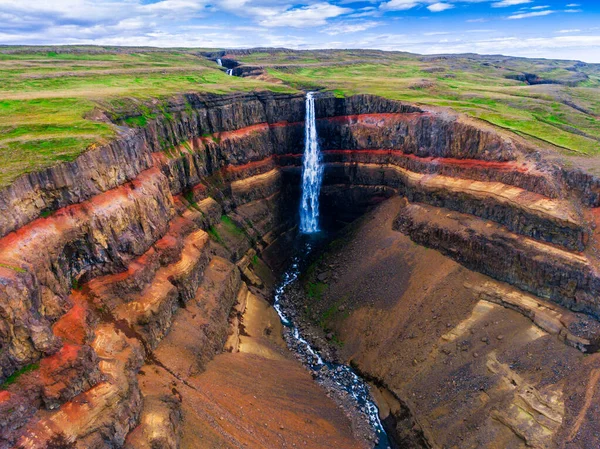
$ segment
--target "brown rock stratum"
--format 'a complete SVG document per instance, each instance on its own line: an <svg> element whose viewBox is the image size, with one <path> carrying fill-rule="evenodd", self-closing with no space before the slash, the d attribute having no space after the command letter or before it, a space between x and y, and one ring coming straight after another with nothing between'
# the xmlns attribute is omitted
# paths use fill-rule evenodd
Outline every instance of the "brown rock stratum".
<svg viewBox="0 0 600 449"><path fill-rule="evenodd" d="M277 268L263 263L280 243L277 239L295 227L297 213L304 112L304 96L259 93L224 96L187 95L170 101L168 118L160 114L144 128L126 129L109 145L90 150L75 161L24 176L0 192L0 414L0 447L39 448L362 447L347 418L283 347L277 317L267 306ZM597 447L597 402L600 281L596 229L600 199L600 181L584 172L569 170L545 158L544 149L530 147L518 138L446 110L423 108L371 96L339 99L324 95L317 99L317 124L326 167L322 199L325 221L349 222L386 198L393 198L363 224L344 258L344 268L319 307L341 300L349 307L330 324L345 342L342 353L384 386L380 396L390 401L382 410L409 410L433 447Z"/></svg>

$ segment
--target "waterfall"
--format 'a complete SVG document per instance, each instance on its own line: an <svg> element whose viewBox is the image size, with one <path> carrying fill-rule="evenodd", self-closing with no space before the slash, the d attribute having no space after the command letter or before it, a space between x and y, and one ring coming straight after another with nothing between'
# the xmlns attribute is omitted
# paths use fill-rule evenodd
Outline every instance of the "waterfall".
<svg viewBox="0 0 600 449"><path fill-rule="evenodd" d="M228 74L226 75L233 76L233 69L227 69L226 73Z"/></svg>
<svg viewBox="0 0 600 449"><path fill-rule="evenodd" d="M222 67L223 66L222 61L220 58L217 58L216 61L218 65L218 66Z"/></svg>
<svg viewBox="0 0 600 449"><path fill-rule="evenodd" d="M314 93L308 92L306 98L305 137L305 146L303 158L302 183L302 195L300 209L300 232L307 234L314 233L319 231L319 197L323 175L323 168L321 162L321 156L318 145L317 136L314 97Z"/></svg>

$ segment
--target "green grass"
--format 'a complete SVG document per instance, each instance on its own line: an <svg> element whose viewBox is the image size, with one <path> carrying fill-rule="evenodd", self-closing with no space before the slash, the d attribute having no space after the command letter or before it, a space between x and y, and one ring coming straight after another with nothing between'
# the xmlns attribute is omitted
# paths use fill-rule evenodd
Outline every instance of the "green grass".
<svg viewBox="0 0 600 449"><path fill-rule="evenodd" d="M330 320L335 314L337 310L337 304L334 304L328 308L321 316L319 323L321 327L325 328Z"/></svg>
<svg viewBox="0 0 600 449"><path fill-rule="evenodd" d="M214 62L201 56L199 49L164 49L74 46L70 47L1 47L0 52L0 187L7 185L21 175L76 158L83 152L114 139L118 130L116 125L95 119L101 116L100 111L108 111L118 124L131 127L143 127L159 116L167 120L172 119L167 109L167 100L175 95L191 92L223 94L259 90L278 92L294 92L298 89L326 89L339 98L361 93L368 93L419 104L448 107L522 136L537 145L544 145L567 156L598 156L600 152L600 65L577 65L573 62L485 56L427 57L398 52L389 53L370 50L258 51L232 57L243 64L264 66L270 81L227 76ZM542 78L567 84L530 85L513 78L532 72Z"/></svg>
<svg viewBox="0 0 600 449"><path fill-rule="evenodd" d="M213 226L211 226L207 231L211 239L220 244L224 244L224 242L217 229Z"/></svg>
<svg viewBox="0 0 600 449"><path fill-rule="evenodd" d="M19 267L2 263L0 263L0 267L12 270L18 273L26 273L27 271Z"/></svg>
<svg viewBox="0 0 600 449"><path fill-rule="evenodd" d="M222 223L226 231L236 236L244 236L245 234L244 230L239 227L232 221L230 217L226 215L222 215L221 219L221 223Z"/></svg>
<svg viewBox="0 0 600 449"><path fill-rule="evenodd" d="M128 106L137 105L131 116L123 117L122 124L133 127L144 127L156 114L143 105L157 99L162 100L177 94L191 92L224 94L237 91L271 90L278 92L294 92L287 86L238 77L229 77L212 62L190 50L165 50L132 48L74 47L51 48L47 47L3 47L0 51L0 187L7 185L22 174L42 169L60 162L71 161L88 149L107 142L116 136L116 127L109 123L93 120L91 116L94 110L115 110L120 103ZM168 110L158 108L164 117L169 118Z"/></svg>
<svg viewBox="0 0 600 449"><path fill-rule="evenodd" d="M11 385L15 383L21 376L27 373L39 369L39 363L35 363L26 366L15 372L11 375L4 381L0 387L1 390L5 390Z"/></svg>
<svg viewBox="0 0 600 449"><path fill-rule="evenodd" d="M595 74L600 70L598 65L589 65L579 69L590 78L574 87L554 84L530 86L523 82L507 79L508 75L516 73L538 73L541 78L574 83L581 73L566 69L574 64L568 61L522 60L517 58L505 59L495 64L489 62L493 57L472 58L460 57L440 61L413 56L401 55L387 60L381 64L360 63L347 65L268 67L270 75L296 87L315 89L326 88L339 97L362 93L369 93L425 105L449 107L520 135L536 144L546 142L565 155L596 156L600 153L600 120L570 106L569 101L597 113L600 108L600 83ZM284 63L278 54L280 64Z"/></svg>
<svg viewBox="0 0 600 449"><path fill-rule="evenodd" d="M328 285L322 282L309 282L305 284L306 292L311 299L318 301L322 299L323 295L327 289Z"/></svg>

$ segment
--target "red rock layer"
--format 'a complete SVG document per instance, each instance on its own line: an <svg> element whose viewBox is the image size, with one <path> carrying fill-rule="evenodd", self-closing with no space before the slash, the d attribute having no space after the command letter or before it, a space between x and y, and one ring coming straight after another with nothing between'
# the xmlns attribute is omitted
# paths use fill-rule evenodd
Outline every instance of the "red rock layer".
<svg viewBox="0 0 600 449"><path fill-rule="evenodd" d="M78 165L103 158L105 150L92 151L76 163L54 170L45 186L29 177L31 190L0 191L0 205L15 213L15 219L0 221L0 269L0 364L2 380L24 367L27 371L0 398L0 410L5 418L0 426L2 443L32 448L76 442L76 447L122 446L128 433L138 425L143 406L137 373L144 360L178 378L202 367L222 346L227 318L239 280L238 269L216 258L215 252L236 261L242 259L252 244L266 247L266 240L289 227L296 215L298 156L302 148L303 98L270 97L265 100L258 95L244 101L188 97L192 110L179 103L172 105L174 120L157 121L132 134L125 153L135 159L130 169L115 167L125 163L121 158L108 158L91 184L81 181L81 175L95 177ZM444 111L422 111L412 106L373 97L355 97L341 101L326 97L318 103L319 129L326 161L326 181L330 186L351 185L356 201L384 199L396 191L437 208L443 206L512 226L506 237L515 253L531 256L517 232L577 249L586 244L586 224L560 201L564 180L529 157L522 143ZM587 267L584 274L573 278L576 285L559 285L554 298L560 301L568 291L570 304L581 302L591 309L599 284L590 261L561 250L565 257ZM221 296L202 294L207 266L226 276L218 282L230 288ZM524 287L546 295L532 279L521 277ZM165 423L176 421L178 407L167 407ZM457 258L468 256L468 241L456 250ZM47 218L37 218L41 210L53 210ZM550 259L543 262L551 268L563 267ZM431 231L431 243L445 239ZM81 183L80 193L65 195ZM558 230L569 237L559 242ZM24 201L5 200L20 195ZM419 226L405 226L408 233ZM219 245L209 243L209 234ZM68 168L68 176L59 174Z"/></svg>

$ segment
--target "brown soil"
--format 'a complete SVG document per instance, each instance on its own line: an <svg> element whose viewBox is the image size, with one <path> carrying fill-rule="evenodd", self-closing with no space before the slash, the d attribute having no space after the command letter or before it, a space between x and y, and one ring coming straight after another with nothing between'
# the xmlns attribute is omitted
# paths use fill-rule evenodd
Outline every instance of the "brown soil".
<svg viewBox="0 0 600 449"><path fill-rule="evenodd" d="M596 387L600 358L596 355L586 356L544 331L523 315L482 299L473 286L491 285L506 289L511 287L469 270L437 252L415 244L407 236L392 230L392 224L402 204L400 197L387 201L361 219L344 240L337 242L315 271L316 275L327 270L330 281L321 301L313 304L312 313L344 343L339 355L347 361L352 361L362 371L380 381L407 404L433 447L448 448L511 448L598 447L597 403L600 393Z"/></svg>
<svg viewBox="0 0 600 449"><path fill-rule="evenodd" d="M315 448L359 448L363 447L352 436L350 423L334 403L325 395L325 391L314 382L308 372L288 352L281 336L281 325L275 312L264 299L250 293L243 320L244 331L240 338L240 352L219 355L207 365L207 371L188 380L196 389L190 389L182 386L184 422L181 448L232 448L236 447L259 448L292 447Z"/></svg>

